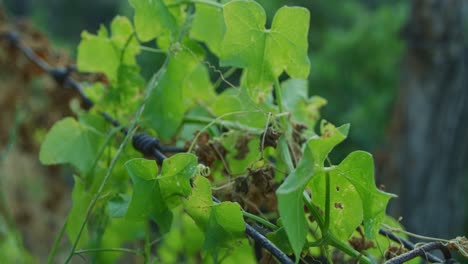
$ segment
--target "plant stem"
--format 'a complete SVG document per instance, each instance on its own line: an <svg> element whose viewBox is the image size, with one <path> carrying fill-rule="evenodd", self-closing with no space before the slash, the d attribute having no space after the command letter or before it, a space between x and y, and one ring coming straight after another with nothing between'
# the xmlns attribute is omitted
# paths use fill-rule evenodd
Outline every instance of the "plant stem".
<svg viewBox="0 0 468 264"><path fill-rule="evenodd" d="M357 259L363 263L368 264L372 264L372 261L361 253L357 251L349 245L333 236L331 233L328 233L327 239L330 245L338 249L348 255L352 257Z"/></svg>
<svg viewBox="0 0 468 264"><path fill-rule="evenodd" d="M283 113L284 111L284 109L282 101L281 88L279 82L279 81L276 77L274 84L275 95L277 104L278 105L279 113ZM280 122L283 127L283 129L286 129L287 127L287 118L286 116L282 116L281 118L280 116Z"/></svg>
<svg viewBox="0 0 468 264"><path fill-rule="evenodd" d="M145 239L145 244L144 259L144 263L147 264L151 263L151 259L150 242L151 244L150 237L150 230L149 221L146 226Z"/></svg>
<svg viewBox="0 0 468 264"><path fill-rule="evenodd" d="M140 251L126 248L92 248L88 249L85 249L77 250L73 253L76 254L92 253L99 252L116 252L129 253L137 255L142 255L142 253Z"/></svg>
<svg viewBox="0 0 468 264"><path fill-rule="evenodd" d="M254 134L259 135L264 132L260 129L255 128L240 124L240 123L236 122L228 121L220 119L215 119L207 117L193 116L188 116L184 117L184 122L188 123L203 124L214 124L226 127L226 128L248 132Z"/></svg>
<svg viewBox="0 0 468 264"><path fill-rule="evenodd" d="M195 137L192 141L190 146L187 152L190 153L191 153L193 148L202 132L209 128L211 126L221 121L223 121L222 118L233 115L243 114L259 112L260 111L238 111L236 112L232 112L221 115L215 119L209 119L212 121L209 123L198 132Z"/></svg>
<svg viewBox="0 0 468 264"><path fill-rule="evenodd" d="M445 239L438 238L425 236L416 234L402 229L400 228L395 228L385 224L382 224L383 227L393 232L406 234L406 235L423 240L436 241L446 243L450 242L449 240Z"/></svg>
<svg viewBox="0 0 468 264"><path fill-rule="evenodd" d="M126 145L129 140L135 129L133 128L127 135L122 142L119 147L116 154L113 158L104 178L100 185L98 190L93 197L87 209L86 213L85 218L82 223L78 232L78 234L73 244L65 263L69 263L74 254L76 248L80 239L82 233L88 220L91 215L93 209L100 197L103 190L110 178L112 174L114 168L117 163L118 159L123 151Z"/></svg>
<svg viewBox="0 0 468 264"><path fill-rule="evenodd" d="M322 234L322 238L324 235L323 231L325 224L325 222L322 216L315 205L314 206L308 194L304 191L303 196L303 200L305 204L309 210L312 215L315 219L316 220Z"/></svg>
<svg viewBox="0 0 468 264"><path fill-rule="evenodd" d="M295 164L293 164L291 155L289 151L289 148L286 136L286 134L283 134L280 138L278 142L278 145L280 149L280 153L281 157L287 168L288 174L295 170L294 165Z"/></svg>
<svg viewBox="0 0 468 264"><path fill-rule="evenodd" d="M246 217L255 221L262 224L263 225L273 230L273 231L279 229L279 227L270 222L263 218L253 214L247 212L243 210L242 209L242 214Z"/></svg>
<svg viewBox="0 0 468 264"><path fill-rule="evenodd" d="M165 54L166 52L165 50L153 48L141 45L139 47L142 51L146 51L154 53L158 53Z"/></svg>
<svg viewBox="0 0 468 264"><path fill-rule="evenodd" d="M370 260L359 252L355 250L349 245L344 242L337 239L329 232L330 216L330 182L329 171L326 174L326 187L325 210L325 221L317 209L312 203L308 194L304 190L303 196L303 200L305 204L309 209L311 213L315 218L321 231L322 237L321 244L329 244L337 248L347 254L353 257L358 258L364 263L371 264ZM280 144L282 151L283 158L290 171L294 171L294 167L292 163L291 156L288 146L286 136L283 135L280 140ZM274 85L275 85L275 92L277 104L280 113L284 112L279 82L276 78ZM284 130L288 130L286 115L279 119Z"/></svg>
<svg viewBox="0 0 468 264"><path fill-rule="evenodd" d="M220 72L220 76L214 84L213 87L216 90L223 81L230 85L228 86L234 86L226 79L228 78L233 74L236 72L237 68L233 67L232 67L224 73Z"/></svg>
<svg viewBox="0 0 468 264"><path fill-rule="evenodd" d="M330 220L330 176L329 172L326 172L325 175L326 186L325 193L325 222L323 230L323 234L327 234L329 230Z"/></svg>
<svg viewBox="0 0 468 264"><path fill-rule="evenodd" d="M320 244L328 244L340 250L346 254L350 256L355 258L359 258L363 263L369 264L373 263L365 256L364 256L349 245L342 241L338 239L332 234L328 231L326 233L324 232L326 223L322 216L317 209L312 203L310 198L306 192L304 192L303 199L306 205L316 220L322 234L322 238ZM314 245L316 244L311 244Z"/></svg>
<svg viewBox="0 0 468 264"><path fill-rule="evenodd" d="M48 264L52 264L54 259L55 254L57 250L57 248L65 232L68 221L68 215L64 223L63 223L61 228L55 239L50 252L48 256L47 263Z"/></svg>
<svg viewBox="0 0 468 264"><path fill-rule="evenodd" d="M111 140L115 135L118 132L122 129L122 126L118 126L110 130L106 138L103 143L100 147L98 151L98 153L95 160L94 161L92 166L91 167L89 175L86 178L86 187L88 184L88 179L91 178L94 173L94 171L101 157L108 146Z"/></svg>
<svg viewBox="0 0 468 264"><path fill-rule="evenodd" d="M215 2L207 0L184 0L171 4L167 5L168 8L176 6L179 6L183 4L188 4L195 3L204 4L215 7L222 8L223 8L223 4L222 4Z"/></svg>
<svg viewBox="0 0 468 264"><path fill-rule="evenodd" d="M222 8L224 5L213 1L203 0L191 0L188 2L197 3L209 5L216 7Z"/></svg>

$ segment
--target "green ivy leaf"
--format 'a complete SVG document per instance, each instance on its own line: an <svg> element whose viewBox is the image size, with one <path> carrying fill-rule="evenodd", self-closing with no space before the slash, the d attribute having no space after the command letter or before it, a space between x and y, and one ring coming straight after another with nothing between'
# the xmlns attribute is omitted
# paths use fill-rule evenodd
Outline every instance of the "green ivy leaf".
<svg viewBox="0 0 468 264"><path fill-rule="evenodd" d="M218 204L214 204L212 200L211 184L206 178L199 176L194 179L192 194L184 203L185 210L205 234L205 240L203 248L212 253L215 258L221 248L226 248L235 249L240 245L232 242L239 240L244 237L245 225L240 207L237 203L225 202Z"/></svg>
<svg viewBox="0 0 468 264"><path fill-rule="evenodd" d="M228 89L217 97L212 103L210 107L213 113L219 116L226 114L228 114L221 119L237 122L244 125L255 128L264 129L267 121L267 113L270 112L274 113L278 112L275 108L265 102L261 104L255 103L248 95L246 89L241 88L239 89ZM227 115L233 113L238 111L238 114Z"/></svg>
<svg viewBox="0 0 468 264"><path fill-rule="evenodd" d="M334 147L346 139L349 131L349 124L343 125L337 128L333 125L326 121L322 121L321 126L321 137L315 136L309 141L310 147L313 151L312 152L315 170L322 171L324 166L324 162L328 155Z"/></svg>
<svg viewBox="0 0 468 264"><path fill-rule="evenodd" d="M193 39L205 42L205 43L213 53L219 57L221 52L222 42L225 31L225 25L224 21L223 8L221 5L217 6L200 3L201 4L196 4L196 10L192 24L190 35ZM212 2L216 3L215 1Z"/></svg>
<svg viewBox="0 0 468 264"><path fill-rule="evenodd" d="M164 231L169 231L172 218L172 214L166 204L161 194L160 186L156 176L158 171L156 163L153 161L139 158L127 161L125 165L134 185L132 197L127 211L126 216L129 219L138 221L145 220L152 217Z"/></svg>
<svg viewBox="0 0 468 264"><path fill-rule="evenodd" d="M161 0L129 0L130 4L135 10L134 20L136 31L140 40L144 42L149 41L162 35L169 30L170 31L177 31L177 20L166 5L165 1Z"/></svg>
<svg viewBox="0 0 468 264"><path fill-rule="evenodd" d="M88 172L91 168L97 158L100 143L104 136L93 128L77 122L74 118L68 117L57 122L48 133L44 141L41 146L39 157L41 163L47 165L68 163L72 165L82 172Z"/></svg>
<svg viewBox="0 0 468 264"><path fill-rule="evenodd" d="M230 202L224 202L213 206L212 206L208 223L205 233L204 249L211 251L215 255L218 248L226 247L230 247L233 241L244 237L245 225L239 204Z"/></svg>
<svg viewBox="0 0 468 264"><path fill-rule="evenodd" d="M206 230L211 209L213 205L211 187L209 180L204 177L197 176L193 183L193 187L192 192L190 196L184 203L185 210L196 223L202 230Z"/></svg>
<svg viewBox="0 0 468 264"><path fill-rule="evenodd" d="M285 70L291 77L304 79L308 77L310 65L307 55L307 49L308 45L307 38L309 23L309 12L306 8L294 7L282 7L276 14L273 20L271 29L265 29L266 17L265 12L261 6L254 1L240 0L227 3L224 7L224 15L226 30L222 44L221 59L221 66L231 66L247 68L245 82L249 89L249 93L256 101L265 97L270 92L269 85Z"/></svg>
<svg viewBox="0 0 468 264"><path fill-rule="evenodd" d="M130 202L131 197L129 195L123 194L118 194L118 195L109 200L107 206L109 211L109 215L113 218L119 218L124 217L128 209Z"/></svg>
<svg viewBox="0 0 468 264"><path fill-rule="evenodd" d="M169 208L173 208L181 204L183 199L190 195L191 191L190 179L195 175L198 163L198 158L194 154L186 153L179 153L164 160L162 165L161 176L157 178L159 182L162 197Z"/></svg>
<svg viewBox="0 0 468 264"><path fill-rule="evenodd" d="M153 93L151 94L142 117L146 125L156 130L159 137L163 140L169 140L177 131L183 120L184 115L189 106L184 103L185 87L190 85L197 79L190 75L195 71L203 56L203 52L201 48L192 42L186 42L181 44L183 46L182 50L171 56L167 69Z"/></svg>
<svg viewBox="0 0 468 264"><path fill-rule="evenodd" d="M355 188L346 178L342 177L335 170L329 171L330 183L330 221L329 231L341 240L348 240L355 230L362 222L363 211L361 199ZM326 177L325 173L321 173L314 176L309 185L312 192L312 199L314 203L324 210L325 206L326 186Z"/></svg>
<svg viewBox="0 0 468 264"><path fill-rule="evenodd" d="M72 193L72 207L67 219L66 231L70 241L75 241L78 235L80 228L88 207L92 199L92 195L88 192L85 187L85 183L78 177L74 175L74 185ZM78 245L79 247L83 247L87 245L89 236L88 235L88 229L87 225L86 225L81 235Z"/></svg>
<svg viewBox="0 0 468 264"><path fill-rule="evenodd" d="M363 151L355 151L348 155L340 164L336 170L337 174L347 179L355 188L361 199L363 209L365 234L369 239L373 239L376 235L385 216L385 211L388 202L391 197L395 197L395 195L383 192L376 187L374 177L374 162L371 154Z"/></svg>
<svg viewBox="0 0 468 264"><path fill-rule="evenodd" d="M299 162L295 170L291 172L281 186L277 189L276 193L278 198L278 202L279 212L287 235L291 246L298 262L301 253L306 239L307 229L307 223L305 218L303 197L303 193L309 181L314 174L314 161L315 161L313 145L310 143L314 140L309 140L306 145L303 156Z"/></svg>
<svg viewBox="0 0 468 264"><path fill-rule="evenodd" d="M183 100L184 98L184 103L187 107L191 107L196 105L202 102L208 104L216 99L216 94L212 84L210 78L208 71L204 64L199 63L193 71L187 78L184 84L184 92Z"/></svg>
<svg viewBox="0 0 468 264"><path fill-rule="evenodd" d="M272 232L271 232L267 234L267 238L271 241L282 251L287 254L292 254L293 252L286 233L284 227L282 227Z"/></svg>
<svg viewBox="0 0 468 264"><path fill-rule="evenodd" d="M222 143L223 147L227 149L227 154L225 158L229 165L230 173L235 175L245 173L247 170L247 168L251 168L254 163L258 161L261 157L261 153L259 149L260 141L260 137L257 135L249 135L244 132L236 131L230 131L222 135ZM237 149L235 148L241 144L242 149Z"/></svg>
<svg viewBox="0 0 468 264"><path fill-rule="evenodd" d="M253 248L250 243L248 239L244 238L245 239L238 239L234 248L220 249L217 256L222 256L222 260L221 263L226 264L250 263L256 263L257 261Z"/></svg>
<svg viewBox="0 0 468 264"><path fill-rule="evenodd" d="M284 106L286 110L291 113L291 119L296 122L301 123L305 125L312 130L315 126L320 117L320 109L327 104L327 101L321 97L315 96L309 98L308 93L308 81L299 79L289 79L281 84L282 97L282 101Z"/></svg>
<svg viewBox="0 0 468 264"><path fill-rule="evenodd" d="M78 47L77 64L80 71L91 72L103 72L110 80L114 81L117 79L118 69L121 63L131 65L135 65L136 63L135 57L139 52L139 45L137 41L133 36L134 32L130 21L124 17L116 17L111 24L112 37L109 37L106 28L102 26L97 35L91 34L85 31L82 34L82 39Z"/></svg>

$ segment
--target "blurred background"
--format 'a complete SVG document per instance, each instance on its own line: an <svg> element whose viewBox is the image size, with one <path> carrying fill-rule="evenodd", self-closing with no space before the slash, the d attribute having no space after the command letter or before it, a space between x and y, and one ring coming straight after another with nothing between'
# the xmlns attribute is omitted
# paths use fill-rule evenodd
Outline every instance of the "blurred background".
<svg viewBox="0 0 468 264"><path fill-rule="evenodd" d="M278 8L284 5L296 5L306 7L311 13L309 52L311 63L310 94L324 97L329 101L321 116L335 124L351 123L350 138L331 156L337 164L348 152L360 149L373 153L376 163L376 183L388 191L400 195L390 203L389 214L398 218L409 231L423 235L448 239L468 233L467 201L468 181L468 38L468 0L359 0L337 1L315 0L260 0L270 20ZM69 106L74 94L58 88L47 76L36 76L27 63L15 65L4 63L4 51L0 51L0 259L3 252L22 252L34 259L44 260L70 206L71 171L65 168L40 166L37 158L40 140L55 121L70 113ZM73 62L82 30L96 32L100 24L108 25L116 14L133 16L127 0L3 0L2 24L15 23L22 31L31 32L29 43L54 65L65 65ZM146 53L140 59L147 74L162 57Z"/></svg>

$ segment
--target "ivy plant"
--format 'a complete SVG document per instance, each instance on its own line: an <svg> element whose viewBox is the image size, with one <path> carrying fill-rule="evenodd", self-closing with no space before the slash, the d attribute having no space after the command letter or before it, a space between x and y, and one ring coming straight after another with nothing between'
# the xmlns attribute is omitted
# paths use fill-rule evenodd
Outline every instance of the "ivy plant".
<svg viewBox="0 0 468 264"><path fill-rule="evenodd" d="M349 125L336 126L320 118L320 110L328 101L317 96L309 96L307 79L310 71L308 54L309 11L301 7L282 7L276 13L269 28L265 26L267 19L263 6L252 0L214 1L208 0L129 0L135 12L133 20L118 16L112 22L109 29L103 25L96 34L84 32L78 48L77 64L80 71L102 73L108 78L106 83L88 83L84 91L95 103L89 111L78 110L75 117L68 117L56 123L47 134L40 151L40 160L45 164L68 164L75 169L72 209L64 228L71 244L66 263L76 254L86 252L98 263L111 263L124 254L133 253L147 263L155 261L197 263L200 259L207 263L250 263L269 258L268 252L255 253L254 242L246 236L246 223L251 223L294 262L319 257L331 259L333 250L343 251L343 259L356 259L363 263L371 263L384 257L371 248L359 249L347 243L361 231L363 241L373 241L376 248L382 241L376 238L379 228L386 218L385 209L392 195L375 188L373 155L362 151L352 152L342 161L334 165L327 155L348 136ZM150 134L156 138L162 160L155 160L135 150L129 142L136 130ZM148 81L141 76L137 56L143 56L147 52L165 53L166 59ZM216 82L210 78L210 72L234 71L241 72L237 86L223 79L230 87L219 94L215 92ZM116 127L102 118L102 113L109 113L125 125ZM220 66L207 62L207 56L215 56Z"/></svg>

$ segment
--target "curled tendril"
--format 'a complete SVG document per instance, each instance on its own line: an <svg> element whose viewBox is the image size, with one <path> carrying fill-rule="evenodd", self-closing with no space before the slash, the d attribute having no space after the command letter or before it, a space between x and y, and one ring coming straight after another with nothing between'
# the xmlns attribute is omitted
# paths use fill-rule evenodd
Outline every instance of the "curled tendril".
<svg viewBox="0 0 468 264"><path fill-rule="evenodd" d="M210 168L202 164L198 164L197 167L196 175L200 175L204 177L208 177L211 173Z"/></svg>

